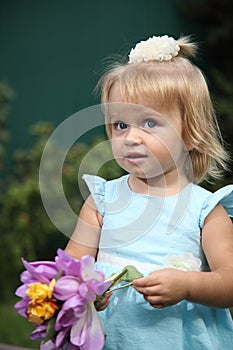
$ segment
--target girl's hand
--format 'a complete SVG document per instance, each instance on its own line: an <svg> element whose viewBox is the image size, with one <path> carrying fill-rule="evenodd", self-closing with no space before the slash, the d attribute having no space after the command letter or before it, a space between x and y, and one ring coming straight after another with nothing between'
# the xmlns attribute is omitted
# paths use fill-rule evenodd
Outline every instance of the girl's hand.
<svg viewBox="0 0 233 350"><path fill-rule="evenodd" d="M140 293L144 295L145 300L149 302L151 306L157 308L161 308L173 305L184 299L188 296L188 281L187 277L188 272L183 271L175 269L168 268L152 272L149 276L137 279L133 281L133 285L136 290Z"/></svg>
<svg viewBox="0 0 233 350"><path fill-rule="evenodd" d="M95 304L95 306L97 311L101 311L105 310L107 306L108 306L110 302L109 298L111 297L112 293L113 292L108 292L103 296L102 300Z"/></svg>

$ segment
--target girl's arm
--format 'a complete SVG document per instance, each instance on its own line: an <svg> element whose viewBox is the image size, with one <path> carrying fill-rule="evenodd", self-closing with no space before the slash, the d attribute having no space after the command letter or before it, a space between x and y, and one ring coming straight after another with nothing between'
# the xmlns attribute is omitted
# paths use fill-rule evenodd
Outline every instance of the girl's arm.
<svg viewBox="0 0 233 350"><path fill-rule="evenodd" d="M79 218L75 229L73 234L65 249L68 254L77 259L81 259L85 255L92 255L95 259L97 252L98 246L102 224L102 217L96 209L92 196L89 196L82 208L80 212ZM112 293L110 292L105 295L105 297L96 306L97 311L103 311L109 304Z"/></svg>
<svg viewBox="0 0 233 350"><path fill-rule="evenodd" d="M231 220L224 209L221 205L217 205L207 217L204 223L202 234L202 246L211 270L211 272L199 274L191 271L188 276L188 291L187 300L211 306L220 307L228 307L233 305L233 226Z"/></svg>
<svg viewBox="0 0 233 350"><path fill-rule="evenodd" d="M81 259L82 256L86 255L90 255L96 257L99 240L102 223L102 217L97 210L94 203L92 196L89 196L83 206L80 212L78 221L76 227L66 248L66 252L72 256L77 259Z"/></svg>
<svg viewBox="0 0 233 350"><path fill-rule="evenodd" d="M231 221L226 212L221 205L217 205L206 218L202 232L202 246L212 272L202 272L188 271L188 272L172 269L165 269L153 272L149 276L134 281L134 285L135 289L142 293L147 301L153 306L159 308L175 304L183 299L193 302L213 307L225 308L233 305L233 226Z"/></svg>

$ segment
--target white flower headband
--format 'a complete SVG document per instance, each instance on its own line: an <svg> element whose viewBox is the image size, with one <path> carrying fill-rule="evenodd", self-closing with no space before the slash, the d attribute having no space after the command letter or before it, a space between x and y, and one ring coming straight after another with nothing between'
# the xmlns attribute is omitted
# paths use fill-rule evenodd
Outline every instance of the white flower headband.
<svg viewBox="0 0 233 350"><path fill-rule="evenodd" d="M129 60L128 63L137 63L137 62L154 60L157 61L169 61L174 57L178 55L180 48L177 42L174 38L173 38L166 35L162 36L154 36L145 41L142 41L136 44L135 48L131 49L129 56Z"/></svg>

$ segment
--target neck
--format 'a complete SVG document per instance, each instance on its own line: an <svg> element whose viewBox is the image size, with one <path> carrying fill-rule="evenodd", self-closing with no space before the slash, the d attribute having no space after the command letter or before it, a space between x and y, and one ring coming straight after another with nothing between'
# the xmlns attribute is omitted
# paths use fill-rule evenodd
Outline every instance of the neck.
<svg viewBox="0 0 233 350"><path fill-rule="evenodd" d="M134 176L136 175L131 174L129 178L129 186L134 192L151 195L152 196L169 196L174 195L178 193L190 182L184 173L179 173L176 169L173 174L169 173L168 175L164 174L159 176L147 178L141 178Z"/></svg>

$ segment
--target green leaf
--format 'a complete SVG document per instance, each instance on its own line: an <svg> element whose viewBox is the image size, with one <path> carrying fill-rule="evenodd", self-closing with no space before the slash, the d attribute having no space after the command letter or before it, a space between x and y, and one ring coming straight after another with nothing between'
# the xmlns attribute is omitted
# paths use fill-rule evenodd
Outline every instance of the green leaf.
<svg viewBox="0 0 233 350"><path fill-rule="evenodd" d="M56 317L54 317L50 319L47 326L46 331L46 336L43 342L46 342L52 339L57 333L54 328L56 321Z"/></svg>
<svg viewBox="0 0 233 350"><path fill-rule="evenodd" d="M138 271L135 267L131 265L127 265L127 267L126 265L122 271L126 271L126 272L121 278L122 281L130 282L134 280L135 279L137 279L143 277L143 274Z"/></svg>
<svg viewBox="0 0 233 350"><path fill-rule="evenodd" d="M62 269L59 269L59 270L56 276L55 277L56 282L58 279L62 277Z"/></svg>

